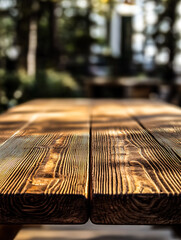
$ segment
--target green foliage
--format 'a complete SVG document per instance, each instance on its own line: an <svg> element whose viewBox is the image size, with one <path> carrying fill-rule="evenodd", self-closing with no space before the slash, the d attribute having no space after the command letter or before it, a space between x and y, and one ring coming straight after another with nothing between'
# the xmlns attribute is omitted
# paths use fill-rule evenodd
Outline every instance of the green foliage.
<svg viewBox="0 0 181 240"><path fill-rule="evenodd" d="M19 103L35 98L40 98L63 97L81 97L81 88L76 81L69 73L65 72L58 72L52 69L44 70L38 70L36 77L27 76L26 72L22 70L18 72L12 72L8 73L0 69L0 111L4 110Z"/></svg>
<svg viewBox="0 0 181 240"><path fill-rule="evenodd" d="M11 17L7 16L2 16L0 20L0 57L4 57L6 53L6 50L13 44L13 40L15 36L15 30L14 32L15 25Z"/></svg>
<svg viewBox="0 0 181 240"><path fill-rule="evenodd" d="M50 97L75 97L80 95L80 88L73 77L68 73L66 72L57 72L51 69L47 69L49 70L41 70L37 72L37 75L35 83L33 86L33 90L32 94L36 97L45 97L43 98Z"/></svg>
<svg viewBox="0 0 181 240"><path fill-rule="evenodd" d="M14 73L5 72L5 71L1 69L0 72L0 112L14 105L18 102L14 95L16 95L16 92L20 86L20 81L18 75Z"/></svg>

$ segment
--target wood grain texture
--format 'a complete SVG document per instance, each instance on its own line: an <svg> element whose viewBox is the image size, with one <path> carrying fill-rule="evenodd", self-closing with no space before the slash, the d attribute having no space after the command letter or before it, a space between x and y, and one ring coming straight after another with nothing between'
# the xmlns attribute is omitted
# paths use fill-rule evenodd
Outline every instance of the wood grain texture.
<svg viewBox="0 0 181 240"><path fill-rule="evenodd" d="M91 159L91 222L99 224L181 224L181 154L180 150L181 138L180 124L181 120L181 111L171 106L160 103L156 103L139 101L96 101L92 109Z"/></svg>
<svg viewBox="0 0 181 240"><path fill-rule="evenodd" d="M181 112L180 108L167 104L160 102L141 101L137 101L135 105L134 103L130 109L129 107L129 112L131 116L132 116L145 128L157 139L157 141L169 151L173 151L179 156L181 156ZM128 108L129 102L123 104Z"/></svg>
<svg viewBox="0 0 181 240"><path fill-rule="evenodd" d="M88 196L89 172L89 102L78 100L36 100L19 106L0 116L0 153L0 223L83 223L87 221L88 215Z"/></svg>

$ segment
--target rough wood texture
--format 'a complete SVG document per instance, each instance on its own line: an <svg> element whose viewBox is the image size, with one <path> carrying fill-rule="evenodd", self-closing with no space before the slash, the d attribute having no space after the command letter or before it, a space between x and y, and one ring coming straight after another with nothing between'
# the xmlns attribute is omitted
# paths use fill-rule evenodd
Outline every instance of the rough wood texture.
<svg viewBox="0 0 181 240"><path fill-rule="evenodd" d="M91 219L93 223L102 224L181 224L181 152L180 148L181 140L181 110L161 103L153 103L152 102L134 101L104 101L94 102L94 106L92 111L91 164Z"/></svg>
<svg viewBox="0 0 181 240"><path fill-rule="evenodd" d="M87 101L75 100L37 100L19 106L0 116L0 216L0 223L83 223L87 221L88 215L87 204L88 206L89 164L89 109Z"/></svg>

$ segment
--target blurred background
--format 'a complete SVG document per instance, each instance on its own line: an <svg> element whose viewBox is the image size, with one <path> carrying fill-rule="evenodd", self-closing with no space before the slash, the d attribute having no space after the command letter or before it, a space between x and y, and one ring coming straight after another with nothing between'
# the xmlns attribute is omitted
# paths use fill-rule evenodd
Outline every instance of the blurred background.
<svg viewBox="0 0 181 240"><path fill-rule="evenodd" d="M0 0L0 112L10 107L33 98L64 97L116 98L155 98L181 105L181 1L176 0L62 0Z"/></svg>
<svg viewBox="0 0 181 240"><path fill-rule="evenodd" d="M178 234L180 226L176 227L174 230L171 226L159 227L146 225L142 226L127 226L125 225L121 226L111 225L113 226L95 225L91 224L90 221L84 225L57 225L25 226L16 236L15 240L177 240L181 239Z"/></svg>

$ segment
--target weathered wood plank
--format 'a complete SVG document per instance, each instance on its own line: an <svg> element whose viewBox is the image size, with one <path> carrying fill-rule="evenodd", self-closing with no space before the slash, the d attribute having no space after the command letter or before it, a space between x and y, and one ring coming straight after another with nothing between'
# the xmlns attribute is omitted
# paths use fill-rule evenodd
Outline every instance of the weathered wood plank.
<svg viewBox="0 0 181 240"><path fill-rule="evenodd" d="M131 116L132 116L145 128L156 138L159 143L173 153L173 151L179 156L181 156L181 112L180 108L167 104L160 102L141 101L137 101L137 103L136 104L132 104L132 108L129 108L129 112ZM129 107L129 102L124 102L125 107Z"/></svg>
<svg viewBox="0 0 181 240"><path fill-rule="evenodd" d="M179 128L181 120L181 112L167 105L156 103L155 104L147 102L141 106L141 102L129 101L103 101L101 102L95 102L92 112L91 157L91 219L93 223L104 224L172 224L181 223L181 158L179 146L180 144L181 133ZM157 113L166 108L167 114L156 120L160 116L153 116ZM172 128L167 126L172 124Z"/></svg>
<svg viewBox="0 0 181 240"><path fill-rule="evenodd" d="M87 207L88 203L89 167L89 106L88 102L79 100L37 100L16 107L0 117L0 127L3 131L0 132L1 145L0 146L0 223L83 223L87 221L88 215L88 211Z"/></svg>

